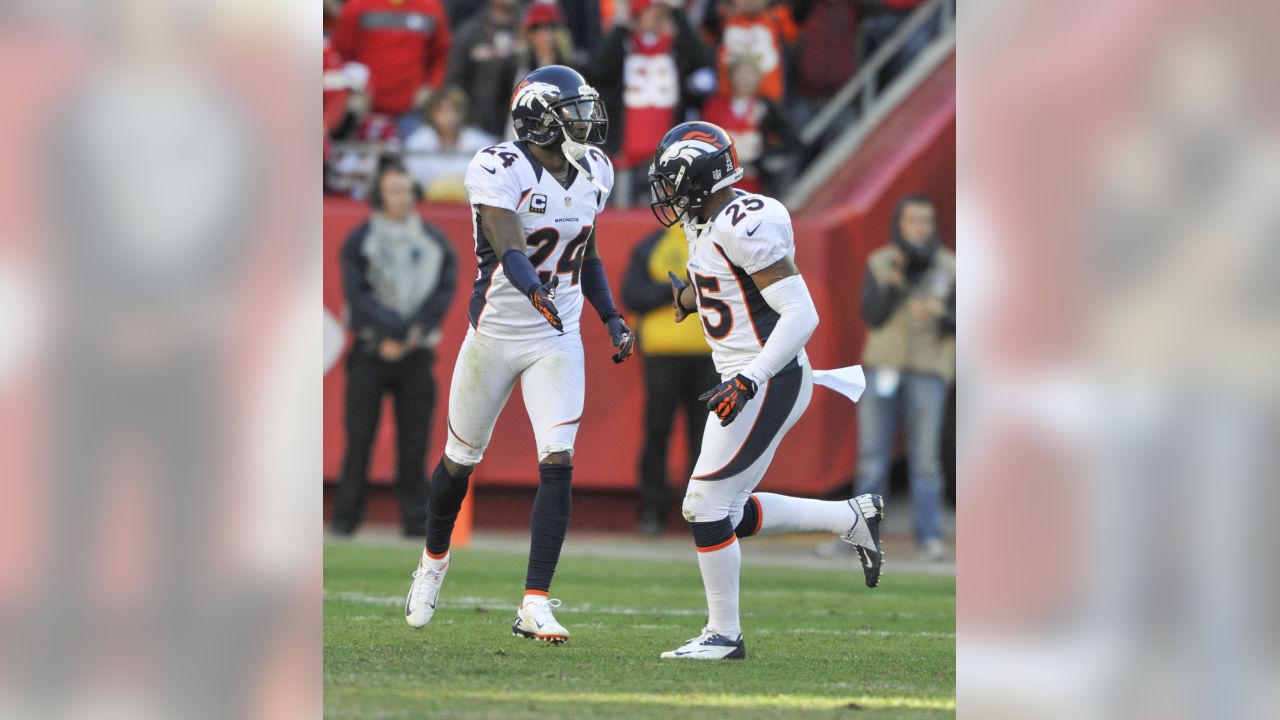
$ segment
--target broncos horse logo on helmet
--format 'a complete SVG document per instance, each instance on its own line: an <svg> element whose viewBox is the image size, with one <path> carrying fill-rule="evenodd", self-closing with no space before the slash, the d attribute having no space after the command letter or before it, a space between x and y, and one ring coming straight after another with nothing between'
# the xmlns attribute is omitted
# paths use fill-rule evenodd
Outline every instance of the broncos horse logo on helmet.
<svg viewBox="0 0 1280 720"><path fill-rule="evenodd" d="M743 174L732 139L721 127L708 122L687 122L672 128L659 143L648 175L653 195L651 207L658 221L669 228L691 213L700 211L711 194L740 180Z"/></svg>
<svg viewBox="0 0 1280 720"><path fill-rule="evenodd" d="M542 82L533 82L526 80L519 84L513 94L512 109L521 108L539 116L550 108L550 103L559 97L559 90L556 86Z"/></svg>

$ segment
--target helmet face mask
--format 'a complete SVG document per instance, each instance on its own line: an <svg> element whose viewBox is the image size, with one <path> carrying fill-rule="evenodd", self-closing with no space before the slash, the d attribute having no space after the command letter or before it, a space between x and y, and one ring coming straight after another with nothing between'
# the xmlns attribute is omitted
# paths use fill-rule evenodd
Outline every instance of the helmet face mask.
<svg viewBox="0 0 1280 720"><path fill-rule="evenodd" d="M597 98L584 96L555 105L551 111L564 133L565 138L580 143L599 145L604 143L607 136L608 120L603 104Z"/></svg>
<svg viewBox="0 0 1280 720"><path fill-rule="evenodd" d="M670 178L656 172L655 168L651 166L649 176L651 191L651 209L659 222L665 227L671 227L684 218L691 209L688 195L678 194L677 188Z"/></svg>

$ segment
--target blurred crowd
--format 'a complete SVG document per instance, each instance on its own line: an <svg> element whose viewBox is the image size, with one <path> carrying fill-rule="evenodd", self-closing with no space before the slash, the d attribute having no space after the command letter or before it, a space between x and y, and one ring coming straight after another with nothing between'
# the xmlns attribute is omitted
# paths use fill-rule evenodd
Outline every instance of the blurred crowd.
<svg viewBox="0 0 1280 720"><path fill-rule="evenodd" d="M603 96L611 123L606 149L619 172L611 202L623 208L637 203L648 190L643 178L658 140L673 124L699 118L719 124L732 134L747 173L743 189L777 194L813 154L800 140L800 132L881 44L888 40L924 0L532 0L325 0L324 101L326 192L363 197L384 153L400 155L428 200L466 202L461 176L475 150L513 137L507 112L511 89L525 73L544 65L563 64L579 70ZM927 42L934 28L926 26L912 36L878 80L888 82Z"/></svg>

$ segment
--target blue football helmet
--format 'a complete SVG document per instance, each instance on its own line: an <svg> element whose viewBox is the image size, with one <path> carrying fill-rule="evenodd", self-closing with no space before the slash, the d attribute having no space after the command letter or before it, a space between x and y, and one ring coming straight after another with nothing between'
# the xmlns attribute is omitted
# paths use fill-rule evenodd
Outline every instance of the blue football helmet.
<svg viewBox="0 0 1280 720"><path fill-rule="evenodd" d="M552 65L533 70L515 87L511 102L511 119L518 139L540 145L549 145L563 138L576 145L601 145L607 137L608 123L606 111L597 91L587 83L581 74L570 68L559 65Z"/></svg>
<svg viewBox="0 0 1280 720"><path fill-rule="evenodd" d="M682 123L669 130L659 142L648 174L652 193L651 209L660 223L669 227L702 208L711 194L740 180L744 174L732 140L727 132L715 124L700 121Z"/></svg>

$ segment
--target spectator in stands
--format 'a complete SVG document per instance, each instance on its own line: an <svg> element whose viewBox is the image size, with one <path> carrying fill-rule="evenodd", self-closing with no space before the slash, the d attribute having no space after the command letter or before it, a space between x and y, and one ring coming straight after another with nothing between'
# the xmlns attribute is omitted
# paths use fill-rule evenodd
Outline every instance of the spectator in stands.
<svg viewBox="0 0 1280 720"><path fill-rule="evenodd" d="M886 494L887 477L900 423L905 429L905 447L913 504L914 539L928 557L939 560L945 553L941 523L942 476L941 463L941 437L948 386L955 376L955 301L956 263L954 254L940 245L936 232L934 201L922 195L909 195L899 200L893 219L891 243L871 253L862 282L861 312L868 329L862 359L868 387L858 404L859 463L855 491Z"/></svg>
<svg viewBox="0 0 1280 720"><path fill-rule="evenodd" d="M335 25L332 36L334 47L348 59L364 64L370 69L373 111L395 117L400 125L400 134L403 138L417 125L420 112L432 90L444 82L451 41L449 24L441 0L347 0Z"/></svg>
<svg viewBox="0 0 1280 720"><path fill-rule="evenodd" d="M462 89L470 99L471 107L466 122L495 137L504 137L511 97L517 74L519 0L488 0L485 11L472 17L459 27L449 63L448 83Z"/></svg>
<svg viewBox="0 0 1280 720"><path fill-rule="evenodd" d="M698 396L720 381L701 327L698 323L676 324L671 311L672 295L668 272L685 276L688 257L687 242L682 229L677 226L656 231L641 241L632 254L623 285L623 302L641 318L636 326L643 360L646 398L644 412L644 440L638 465L639 515L640 531L645 534L661 534L673 505L673 495L668 484L668 443L677 411L684 410L687 454L684 477L691 473L696 461L707 416L705 403L698 401Z"/></svg>
<svg viewBox="0 0 1280 720"><path fill-rule="evenodd" d="M868 9L861 24L859 41L863 58L869 58L884 44L889 41L901 26L905 23L924 0L861 0ZM900 73L939 32L939 21L935 17L928 20L908 37L902 49L893 56L880 74L879 83L884 86Z"/></svg>
<svg viewBox="0 0 1280 720"><path fill-rule="evenodd" d="M686 108L696 104L701 96L713 88L713 54L679 8L657 0L634 0L630 4L616 3L612 30L595 49L588 73L604 99L610 120L609 138L605 148L613 157L617 174L612 198L620 206L628 206L648 190L646 175L655 148L662 135L681 119Z"/></svg>
<svg viewBox="0 0 1280 720"><path fill-rule="evenodd" d="M784 83L787 55L797 36L797 29L789 8L782 4L771 6L768 0L733 0L732 10L724 23L718 54L719 87L729 87L729 59L744 56L754 56L762 76L759 94L776 102L784 98Z"/></svg>
<svg viewBox="0 0 1280 720"><path fill-rule="evenodd" d="M454 86L445 86L431 96L424 111L424 122L405 142L405 163L429 200L466 202L466 193L462 183L466 168L476 151L496 142L496 138L476 128L462 124L468 113L468 101L464 92Z"/></svg>
<svg viewBox="0 0 1280 720"><path fill-rule="evenodd" d="M351 535L363 520L368 469L385 394L393 395L397 445L397 466L395 485L405 535L424 535L427 509L425 454L435 396L432 366L441 321L453 297L457 264L449 243L440 231L424 221L415 210L416 192L412 178L404 167L393 160L382 162L370 200L374 210L369 219L350 234L341 251L341 269L350 327L355 338L346 360L345 420L347 444L331 527L336 535Z"/></svg>
<svg viewBox="0 0 1280 720"><path fill-rule="evenodd" d="M522 21L521 47L516 75L521 78L537 68L557 64L578 68L585 67L587 58L580 55L574 45L563 16L555 0L536 0L527 8Z"/></svg>
<svg viewBox="0 0 1280 720"><path fill-rule="evenodd" d="M323 42L323 92L322 96L323 122L327 141L329 135L335 131L345 116L352 88L351 79L345 71L346 62L339 52L333 49L330 39L325 38Z"/></svg>
<svg viewBox="0 0 1280 720"><path fill-rule="evenodd" d="M354 130L349 130L341 139L354 143L355 147L334 153L326 167L324 183L327 192L347 195L362 200L374 185L371 181L378 171L381 156L387 154L399 154L403 146L398 129L390 116L377 113L365 113L363 109L358 109L349 115L346 127L355 126Z"/></svg>
<svg viewBox="0 0 1280 720"><path fill-rule="evenodd" d="M795 83L788 102L791 118L800 131L856 73L858 67L856 44L849 39L857 37L859 25L858 0L815 0L797 8L797 19L801 22L795 53ZM834 124L840 128L848 127L854 118L851 110Z"/></svg>
<svg viewBox="0 0 1280 720"><path fill-rule="evenodd" d="M740 56L729 60L730 86L727 92L721 92L708 99L703 112L703 119L721 126L731 135L745 174L735 186L749 192L775 192L784 185L792 165L792 155L801 144L788 119L775 102L758 94L762 75L754 56Z"/></svg>
<svg viewBox="0 0 1280 720"><path fill-rule="evenodd" d="M324 159L327 166L331 159L331 140L346 137L362 124L368 113L369 101L366 90L369 77L368 69L360 63L350 62L334 49L329 38L325 38L323 45L323 96L322 103L325 133Z"/></svg>

